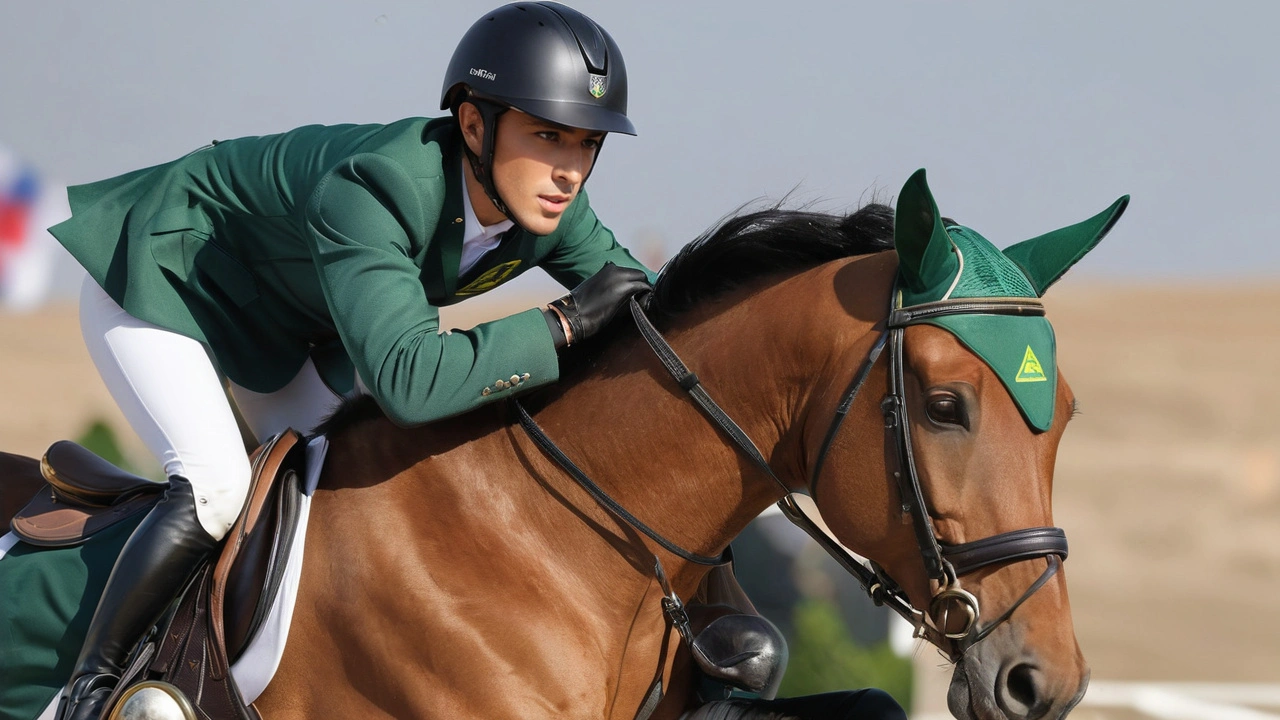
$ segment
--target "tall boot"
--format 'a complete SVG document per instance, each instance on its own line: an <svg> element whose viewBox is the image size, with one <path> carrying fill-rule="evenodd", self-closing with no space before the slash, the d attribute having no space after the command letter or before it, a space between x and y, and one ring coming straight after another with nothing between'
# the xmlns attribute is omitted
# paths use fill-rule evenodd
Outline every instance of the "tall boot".
<svg viewBox="0 0 1280 720"><path fill-rule="evenodd" d="M63 692L56 718L60 720L99 720L104 706L122 675L128 654L140 638L160 617L199 565L218 544L199 523L193 491L188 479L173 475L163 497L135 529L117 559L93 618L69 683Z"/></svg>

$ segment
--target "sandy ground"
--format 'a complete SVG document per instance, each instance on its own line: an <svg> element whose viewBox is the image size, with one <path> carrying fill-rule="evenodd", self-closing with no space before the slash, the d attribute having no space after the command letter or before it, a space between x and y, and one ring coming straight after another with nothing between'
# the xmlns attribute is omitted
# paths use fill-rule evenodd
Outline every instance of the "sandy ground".
<svg viewBox="0 0 1280 720"><path fill-rule="evenodd" d="M1280 682L1280 421L1280 284L1117 287L1066 281L1045 299L1058 335L1061 367L1081 402L1083 413L1072 422L1059 455L1055 492L1056 522L1068 531L1072 552L1067 567L1078 637L1096 677L1111 680L1170 680ZM111 421L135 457L146 455L120 418L84 352L73 308L54 307L32 315L0 315L0 450L37 455L55 439L76 436L94 416ZM469 304L472 314L452 316L461 327L497 309L478 300ZM925 706L938 709L939 678L926 678ZM1078 715L1097 718L1142 717L1134 714L1082 710Z"/></svg>

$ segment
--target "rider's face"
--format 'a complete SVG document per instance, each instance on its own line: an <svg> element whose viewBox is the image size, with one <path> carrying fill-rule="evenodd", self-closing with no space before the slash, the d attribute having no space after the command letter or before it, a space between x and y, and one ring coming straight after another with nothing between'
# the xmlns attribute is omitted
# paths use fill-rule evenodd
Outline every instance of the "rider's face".
<svg viewBox="0 0 1280 720"><path fill-rule="evenodd" d="M502 114L498 119L492 173L498 193L519 225L537 235L548 235L556 229L563 214L578 193L593 164L603 133L557 125L513 109ZM491 224L503 218L481 193L482 200L475 201L478 219L484 224ZM480 205L485 207L486 213L479 212Z"/></svg>

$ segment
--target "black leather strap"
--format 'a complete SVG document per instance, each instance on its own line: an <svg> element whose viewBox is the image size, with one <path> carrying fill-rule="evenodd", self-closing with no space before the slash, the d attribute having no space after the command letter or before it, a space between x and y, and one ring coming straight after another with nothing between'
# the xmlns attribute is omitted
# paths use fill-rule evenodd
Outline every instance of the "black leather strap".
<svg viewBox="0 0 1280 720"><path fill-rule="evenodd" d="M1044 306L1038 299L1018 297L1008 298L985 298L945 300L892 309L888 321L889 328L899 328L923 322L933 318L951 315L966 314L993 314L1023 316L1045 316Z"/></svg>
<svg viewBox="0 0 1280 720"><path fill-rule="evenodd" d="M826 457L842 424L870 373L885 347L888 336L888 332L882 332L846 390L837 408L814 463L810 481L809 495L816 497L816 489Z"/></svg>
<svg viewBox="0 0 1280 720"><path fill-rule="evenodd" d="M696 374L690 371L646 316L636 299L632 297L629 302L633 318L643 337L663 365L675 380L714 423L767 475L778 485L784 496L794 491L776 475L756 446L745 433L720 407L703 388Z"/></svg>
<svg viewBox="0 0 1280 720"><path fill-rule="evenodd" d="M718 565L725 562L725 554L713 557L698 554L684 549L663 537L624 508L597 485L557 447L528 413L518 399L513 397L509 403L514 409L522 426L526 432L544 452L554 460L585 490L605 509L647 536L663 548L684 559L702 565Z"/></svg>
<svg viewBox="0 0 1280 720"><path fill-rule="evenodd" d="M952 563L956 573L961 576L994 563L1009 562L1050 555L1059 557L1065 560L1068 554L1068 545L1064 530L1056 527L1037 527L1017 530L960 545L942 545L943 556Z"/></svg>
<svg viewBox="0 0 1280 720"><path fill-rule="evenodd" d="M960 652L962 653L982 640L1000 625L1011 617L1015 610L1049 581L1058 571L1061 567L1061 561L1055 553L1047 556L1048 566L1034 583L1025 591L1021 597L1006 609L1004 613L977 632L965 638Z"/></svg>

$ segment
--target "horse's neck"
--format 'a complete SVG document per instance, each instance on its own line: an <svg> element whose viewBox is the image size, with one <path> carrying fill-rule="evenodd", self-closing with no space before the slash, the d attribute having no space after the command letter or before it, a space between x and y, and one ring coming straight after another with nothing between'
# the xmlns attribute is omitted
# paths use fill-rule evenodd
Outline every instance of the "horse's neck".
<svg viewBox="0 0 1280 720"><path fill-rule="evenodd" d="M780 487L725 436L684 393L641 339L619 340L601 359L590 377L572 385L540 411L537 418L569 456L615 499L668 539L689 550L714 556L770 503L781 497ZM852 262L819 268L765 287L747 288L685 315L667 335L669 342L713 398L746 433L782 480L797 490L807 481L803 420L813 393L826 385L819 374L834 364L834 355L854 337L867 334L882 314L888 292L884 262L854 270L867 280L865 320L853 318L836 288L835 275Z"/></svg>

